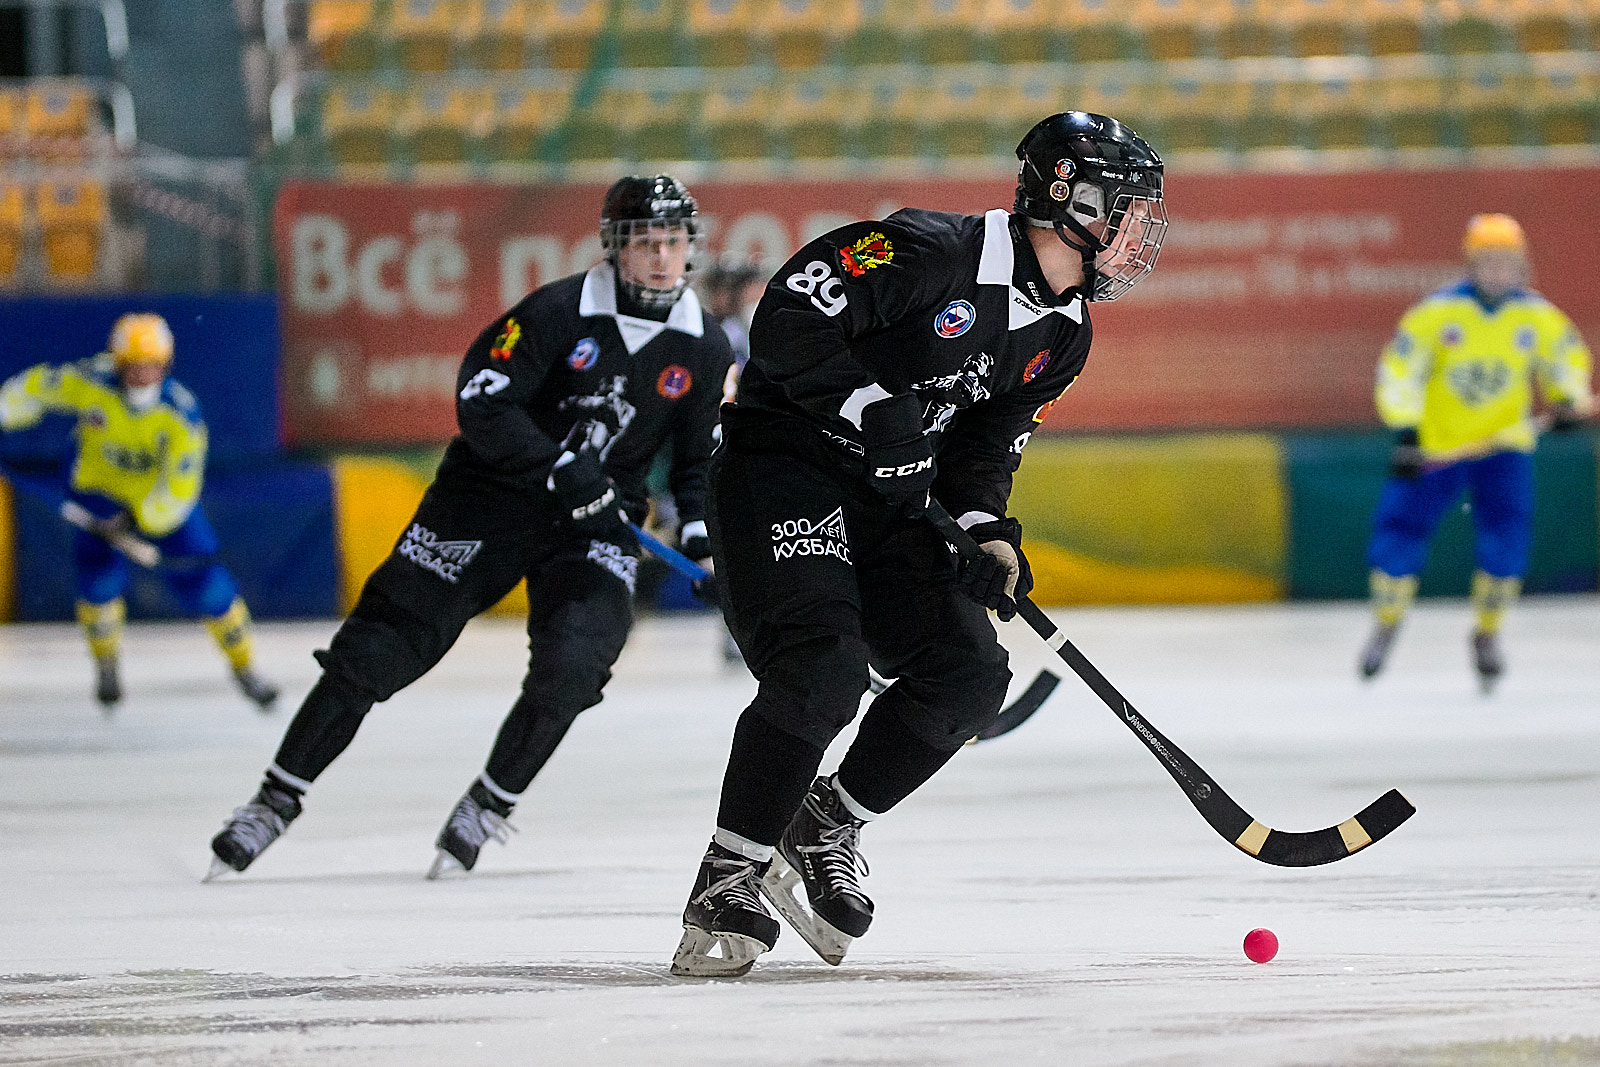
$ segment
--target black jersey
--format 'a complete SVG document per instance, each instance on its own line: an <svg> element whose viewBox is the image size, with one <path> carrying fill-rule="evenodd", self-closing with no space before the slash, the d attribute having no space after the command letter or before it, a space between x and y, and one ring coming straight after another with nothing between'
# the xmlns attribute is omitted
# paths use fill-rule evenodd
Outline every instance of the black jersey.
<svg viewBox="0 0 1600 1067"><path fill-rule="evenodd" d="M836 443L840 457L861 454L860 412L868 402L913 390L924 402L923 421L940 463L934 494L955 516L974 511L1003 516L1022 449L1053 403L1075 380L1086 360L1092 334L1085 301L1075 289L1058 298L1048 287L1021 224L1001 210L974 217L906 208L881 221L859 222L833 231L804 246L772 278L757 308L751 331L751 355L740 380L736 404L724 415L730 441L742 433L807 432L793 424L804 423Z"/></svg>
<svg viewBox="0 0 1600 1067"><path fill-rule="evenodd" d="M705 478L732 351L716 319L703 311L692 290L685 291L663 323L618 312L614 269L604 262L584 274L564 278L537 289L487 327L469 347L458 376L456 409L460 433L449 445L438 473L438 481L475 481L543 495L551 467L563 450L585 446L598 450L631 518L642 522L646 507L645 479L654 456L669 441L673 447L670 486L680 515L686 523L704 517Z"/></svg>

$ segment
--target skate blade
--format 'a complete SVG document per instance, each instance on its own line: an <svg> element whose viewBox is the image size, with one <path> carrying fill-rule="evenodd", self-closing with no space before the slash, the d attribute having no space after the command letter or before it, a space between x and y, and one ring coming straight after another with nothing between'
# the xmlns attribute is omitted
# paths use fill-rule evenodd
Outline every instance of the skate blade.
<svg viewBox="0 0 1600 1067"><path fill-rule="evenodd" d="M716 933L685 925L683 936L673 957L670 974L681 977L737 977L745 975L751 968L756 958L771 947L756 939L736 933Z"/></svg>
<svg viewBox="0 0 1600 1067"><path fill-rule="evenodd" d="M202 879L202 883L209 883L233 874L239 873L220 858L213 855L209 870Z"/></svg>
<svg viewBox="0 0 1600 1067"><path fill-rule="evenodd" d="M760 884L761 891L779 913L825 962L833 966L841 964L853 939L814 914L801 902L798 894L801 884L800 875L784 860L781 852L775 854L767 873Z"/></svg>
<svg viewBox="0 0 1600 1067"><path fill-rule="evenodd" d="M469 872L454 856L440 848L426 876L427 880L438 880L442 877L448 878L465 875Z"/></svg>

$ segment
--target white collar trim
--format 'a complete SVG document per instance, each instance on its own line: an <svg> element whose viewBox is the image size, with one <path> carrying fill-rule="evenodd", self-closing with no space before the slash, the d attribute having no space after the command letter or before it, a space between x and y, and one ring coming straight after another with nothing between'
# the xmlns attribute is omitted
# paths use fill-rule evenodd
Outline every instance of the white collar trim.
<svg viewBox="0 0 1600 1067"><path fill-rule="evenodd" d="M1015 265L1015 254L1009 227L1009 213L1001 209L991 209L985 213L985 233L976 280L980 284L1005 285L1010 289L1009 312L1009 330L1025 328L1051 312L1064 314L1075 322L1082 323L1082 297L1076 297L1065 305L1048 307L1040 306L1012 284Z"/></svg>
<svg viewBox="0 0 1600 1067"><path fill-rule="evenodd" d="M704 318L698 298L692 288L686 288L664 322L618 313L615 292L615 274L610 262L601 262L586 272L580 296L579 315L585 317L609 316L615 320L618 330L630 355L635 353L666 329L673 329L694 337L704 336Z"/></svg>

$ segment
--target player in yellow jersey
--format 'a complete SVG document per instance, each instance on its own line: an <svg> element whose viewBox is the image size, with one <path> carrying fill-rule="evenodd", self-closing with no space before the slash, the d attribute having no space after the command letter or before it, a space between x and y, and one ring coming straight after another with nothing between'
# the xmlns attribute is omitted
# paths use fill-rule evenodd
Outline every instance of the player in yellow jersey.
<svg viewBox="0 0 1600 1067"><path fill-rule="evenodd" d="M1396 434L1390 477L1382 492L1368 554L1375 627L1359 662L1363 678L1379 673L1414 594L1428 543L1448 507L1466 490L1471 496L1476 565L1471 588L1476 623L1471 636L1472 662L1486 693L1505 669L1497 635L1505 608L1518 595L1530 544L1533 503L1532 454L1542 424L1565 430L1593 412L1590 353L1569 318L1530 287L1526 238L1520 225L1506 214L1480 214L1470 220L1463 241L1467 279L1427 296L1404 315L1378 366L1376 397L1380 417Z"/></svg>
<svg viewBox="0 0 1600 1067"><path fill-rule="evenodd" d="M112 546L119 534L132 534L151 542L172 565L159 570L183 609L204 617L210 633L230 663L239 689L265 711L278 693L253 671L249 613L231 574L214 559L219 547L215 532L198 506L207 446L207 432L194 396L168 375L175 345L168 324L156 314L125 314L113 325L108 353L64 366L41 364L23 371L0 386L0 430L31 427L48 413L63 414L76 419L77 450L70 474L70 497L95 516L89 529L75 529L73 547L77 589L77 614L96 662L96 698L108 709L122 698L118 667L125 615L124 592L129 582L128 560Z"/></svg>

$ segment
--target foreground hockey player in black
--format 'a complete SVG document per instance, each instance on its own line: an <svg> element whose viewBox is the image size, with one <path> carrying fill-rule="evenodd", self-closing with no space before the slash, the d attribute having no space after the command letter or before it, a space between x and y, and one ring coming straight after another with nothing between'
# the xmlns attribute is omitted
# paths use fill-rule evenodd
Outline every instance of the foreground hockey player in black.
<svg viewBox="0 0 1600 1067"><path fill-rule="evenodd" d="M504 840L513 806L583 709L598 703L628 634L639 547L625 517L644 519L646 470L663 444L672 444L670 486L682 522L682 552L699 561L711 556L703 518L707 473L723 380L733 359L725 335L684 286L700 236L695 200L674 178L625 177L608 191L600 219L607 260L586 273L544 285L487 327L469 347L457 380L459 432L395 551L369 578L350 617L317 658L324 670L290 726L255 798L237 810L212 843L213 873L244 870L300 814L302 794L349 744L368 711L426 673L450 648L468 621L504 597L525 575L528 579L530 664L521 692L500 730L485 770L458 803L437 839L438 855L430 878L449 868L472 869L486 839Z"/></svg>
<svg viewBox="0 0 1600 1067"><path fill-rule="evenodd" d="M1032 584L1016 520L1004 517L1013 474L1028 438L1084 365L1091 339L1086 300L1114 300L1152 269L1165 229L1161 160L1143 140L1111 118L1074 112L1045 118L1022 140L1015 210L968 217L912 209L841 228L807 245L777 272L759 304L737 402L723 409L724 444L713 462L708 518L731 627L760 688L736 726L713 837L690 895L672 973L702 976L742 975L776 941L778 926L757 895L763 894L828 963L837 964L871 922L874 906L861 887L860 829L917 789L999 712L1010 676L986 608L1008 619ZM868 663L898 680L873 701L835 775L815 778L827 745L854 716L868 681ZM984 549L981 561L961 566L921 511L930 489Z"/></svg>

